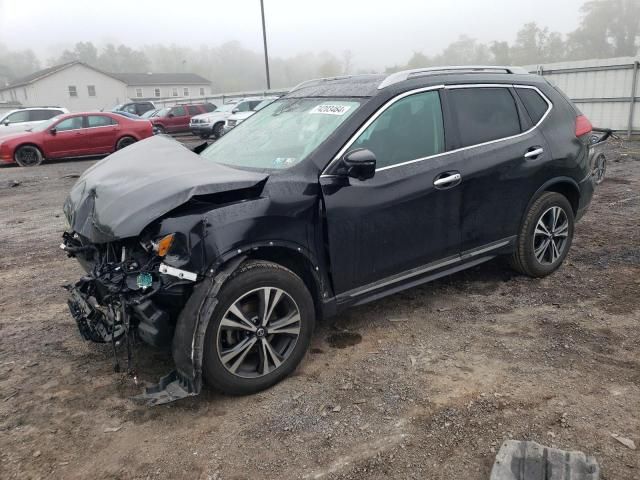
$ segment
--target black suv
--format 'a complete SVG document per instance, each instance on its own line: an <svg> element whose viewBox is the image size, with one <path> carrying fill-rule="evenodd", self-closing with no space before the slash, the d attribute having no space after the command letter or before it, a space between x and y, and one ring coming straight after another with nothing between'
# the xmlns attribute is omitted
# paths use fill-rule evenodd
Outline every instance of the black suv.
<svg viewBox="0 0 640 480"><path fill-rule="evenodd" d="M145 394L150 403L161 403L200 392L202 377L213 387L231 394L246 394L267 388L291 373L306 353L316 320L425 282L477 265L502 254L510 257L514 269L536 278L555 272L569 251L576 222L588 207L594 188L588 162L589 122L563 94L540 77L512 67L451 67L405 71L388 75L366 75L315 80L301 84L284 97L267 106L212 145L191 150L164 136L148 139L117 152L87 171L72 189L64 208L72 231L65 234L63 248L78 259L88 274L70 289L69 307L85 339L131 345L136 338L157 346L171 346L176 369Z"/></svg>

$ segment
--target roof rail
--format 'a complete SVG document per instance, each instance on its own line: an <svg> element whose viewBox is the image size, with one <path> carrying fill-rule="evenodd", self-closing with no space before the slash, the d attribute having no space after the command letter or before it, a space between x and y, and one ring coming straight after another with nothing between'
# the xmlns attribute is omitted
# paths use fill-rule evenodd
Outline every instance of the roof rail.
<svg viewBox="0 0 640 480"><path fill-rule="evenodd" d="M421 74L438 73L462 71L477 72L486 72L488 71L501 72L509 74L528 74L529 72L525 69L521 67L503 66L477 66L448 66L421 68L401 71L389 75L382 81L378 87L378 89L382 89L388 86L404 81L413 76L417 76Z"/></svg>
<svg viewBox="0 0 640 480"><path fill-rule="evenodd" d="M289 93L293 92L301 88L306 86L317 85L327 81L343 79L349 78L353 75L343 75L339 76L313 79L304 81L298 84L289 91Z"/></svg>

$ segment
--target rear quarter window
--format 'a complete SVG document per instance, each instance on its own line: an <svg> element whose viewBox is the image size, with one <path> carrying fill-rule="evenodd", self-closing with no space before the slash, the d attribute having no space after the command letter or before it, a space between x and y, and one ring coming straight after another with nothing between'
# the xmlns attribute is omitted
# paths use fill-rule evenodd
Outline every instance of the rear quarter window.
<svg viewBox="0 0 640 480"><path fill-rule="evenodd" d="M516 88L516 93L523 103L533 123L533 124L537 124L545 114L548 108L548 104L536 90L529 88Z"/></svg>
<svg viewBox="0 0 640 480"><path fill-rule="evenodd" d="M521 133L520 121L515 101L508 88L500 87L489 87L475 88L456 88L448 91L448 98L454 113L458 121L459 135L463 147L475 145L512 136Z"/></svg>

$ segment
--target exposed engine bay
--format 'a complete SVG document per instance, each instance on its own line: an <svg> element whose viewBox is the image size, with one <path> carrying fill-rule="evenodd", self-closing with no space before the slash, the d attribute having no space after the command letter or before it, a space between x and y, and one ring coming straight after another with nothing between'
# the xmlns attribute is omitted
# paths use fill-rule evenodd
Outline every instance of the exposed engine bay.
<svg viewBox="0 0 640 480"><path fill-rule="evenodd" d="M172 234L156 242L149 240L95 244L90 243L77 234L64 233L62 247L70 257L76 257L87 273L76 284L66 286L69 292L68 306L82 336L87 340L99 343L109 343L113 345L115 367L119 370L119 365L116 347L125 342L127 351L127 370L133 374L132 356L134 343L141 340L155 347L165 348L170 346L179 307L184 304L190 293L195 274L164 265L162 261L173 240Z"/></svg>

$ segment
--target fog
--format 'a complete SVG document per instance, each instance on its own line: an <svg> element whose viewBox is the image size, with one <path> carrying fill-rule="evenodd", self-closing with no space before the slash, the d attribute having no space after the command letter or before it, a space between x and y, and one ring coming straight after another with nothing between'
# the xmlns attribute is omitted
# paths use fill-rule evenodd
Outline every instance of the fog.
<svg viewBox="0 0 640 480"><path fill-rule="evenodd" d="M579 9L584 0L539 0L535 1L493 0L426 1L410 0L350 2L343 0L303 1L297 0L264 0L270 56L290 57L303 52L330 52L339 56L346 50L351 50L354 68L383 70L385 66L404 63L415 51L433 56L463 34L483 42L498 40L512 41L523 24L533 22L557 32L566 33L575 29L580 20ZM63 0L56 2L41 0L0 0L0 43L13 50L32 49L42 61L55 57L78 42L90 41L99 46L109 43L125 44L135 49L152 44L175 44L194 47L202 45L219 45L232 40L239 41L243 47L259 52L262 48L259 0L175 2L171 1L129 0Z"/></svg>

